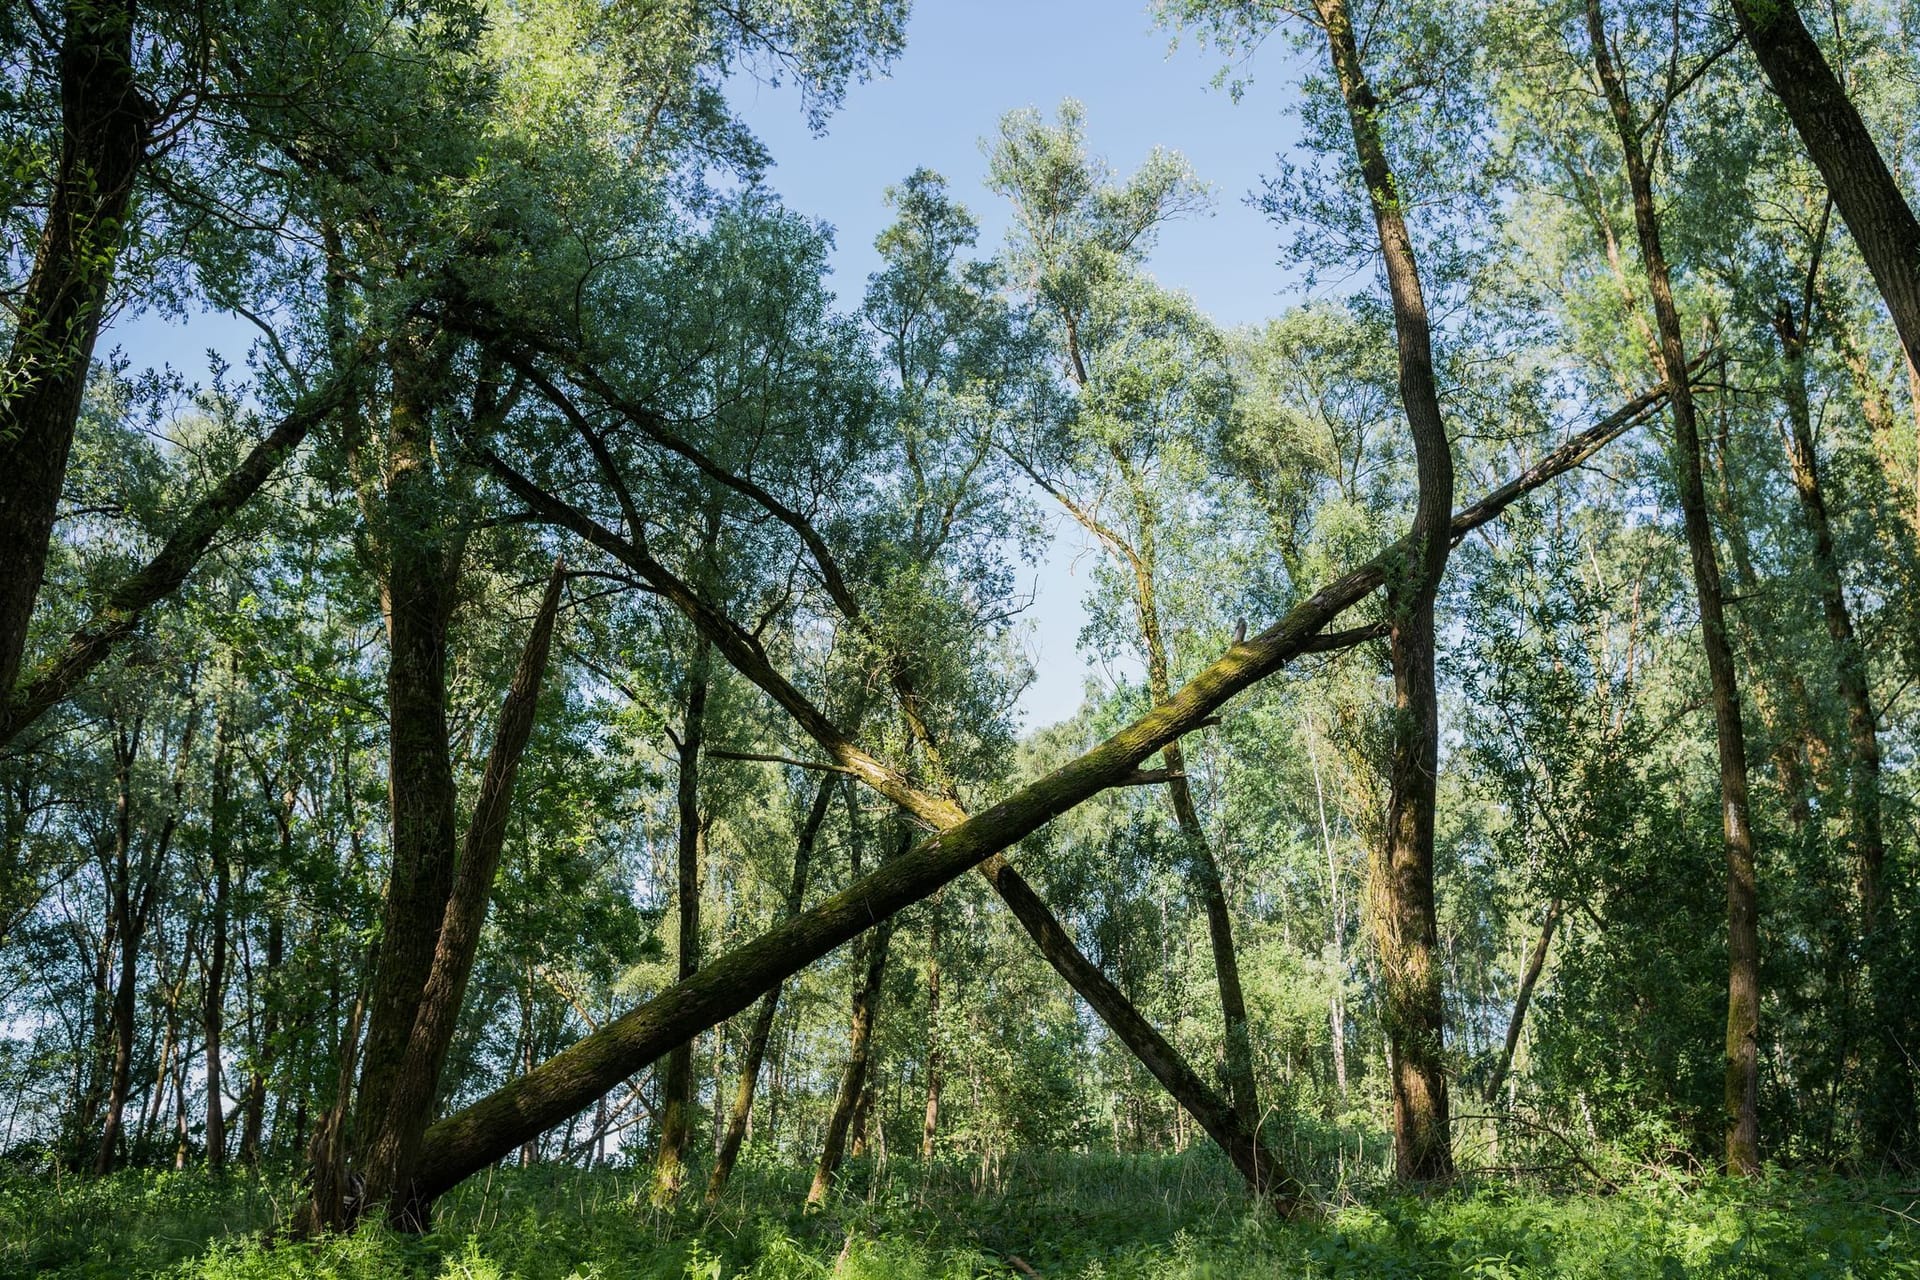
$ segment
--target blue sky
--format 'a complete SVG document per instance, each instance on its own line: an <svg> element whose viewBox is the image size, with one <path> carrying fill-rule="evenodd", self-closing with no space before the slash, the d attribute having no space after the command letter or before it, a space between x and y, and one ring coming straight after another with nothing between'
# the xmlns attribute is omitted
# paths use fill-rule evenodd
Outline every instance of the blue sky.
<svg viewBox="0 0 1920 1280"><path fill-rule="evenodd" d="M1084 104L1089 145L1124 173L1159 145L1181 152L1214 192L1213 211L1166 228L1149 264L1163 284L1190 292L1202 309L1225 325L1252 323L1283 310L1299 280L1277 265L1279 233L1248 201L1294 137L1292 72L1276 47L1251 66L1256 77L1239 102L1212 84L1222 57L1158 28L1145 5L1092 0L918 0L903 53L886 77L853 86L822 135L808 131L796 91L739 77L732 87L735 106L767 145L775 162L767 181L790 207L836 228L835 287L850 306L878 261L871 244L888 219L882 192L920 165L938 170L982 224L982 251L999 246L1007 221L1003 203L981 184L986 162L980 146L1006 111L1030 105L1050 114L1065 97ZM1027 643L1038 676L1019 704L1028 728L1072 715L1087 677L1104 678L1077 650L1083 598L1095 557L1074 528L1057 528L1051 555L1025 573L1035 592ZM237 361L254 332L232 317L208 315L178 327L148 316L117 323L103 335L102 351L121 346L139 364L170 361L191 376L202 372L209 346Z"/></svg>
<svg viewBox="0 0 1920 1280"><path fill-rule="evenodd" d="M1216 322L1254 323L1282 310L1299 280L1277 265L1279 232L1248 200L1293 138L1291 76L1277 47L1254 63L1254 81L1238 102L1213 83L1221 55L1156 28L1147 7L1095 0L920 0L910 21L906 50L886 78L853 87L821 136L808 132L796 92L739 81L734 104L768 146L776 163L767 180L789 206L836 228L835 283L844 303L854 304L877 261L871 242L888 220L882 192L920 165L937 170L982 223L982 250L998 246L1008 223L1003 201L985 188L982 143L1006 111L1031 105L1049 114L1066 97L1084 104L1089 146L1127 173L1157 145L1181 152L1214 192L1213 212L1166 229L1149 264L1162 283L1189 292ZM1063 720L1079 706L1084 680L1105 675L1077 652L1083 598L1094 559L1076 527L1056 527L1053 553L1025 574L1035 590L1027 647L1039 675L1020 702L1028 728Z"/></svg>

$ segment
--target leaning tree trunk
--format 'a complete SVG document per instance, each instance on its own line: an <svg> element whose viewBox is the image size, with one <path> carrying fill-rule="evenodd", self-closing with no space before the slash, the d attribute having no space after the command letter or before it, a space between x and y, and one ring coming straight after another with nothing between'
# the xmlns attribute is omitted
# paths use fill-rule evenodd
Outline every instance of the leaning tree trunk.
<svg viewBox="0 0 1920 1280"><path fill-rule="evenodd" d="M1539 935L1531 952L1516 993L1514 1008L1508 1026L1499 1058L1483 1092L1483 1097L1489 1105L1496 1101L1510 1073L1532 997L1543 971L1553 935L1563 913L1563 904L1558 898L1548 904Z"/></svg>
<svg viewBox="0 0 1920 1280"><path fill-rule="evenodd" d="M978 866L980 871L1050 963L1188 1114L1192 1115L1229 1157L1255 1193L1289 1216L1305 1206L1305 1189L1264 1146L1257 1127L1244 1124L1237 1109L1211 1089L1106 975L1083 954L1039 895L997 852Z"/></svg>
<svg viewBox="0 0 1920 1280"><path fill-rule="evenodd" d="M1182 744L1177 740L1167 745L1161 754L1168 772L1167 791L1191 868L1191 877L1204 905L1225 1037L1225 1073L1231 1100L1243 1126L1251 1130L1259 1127L1260 1113L1249 1024L1228 903L1220 868L1192 797ZM1152 575L1154 556L1151 542L1146 539L1136 564L1138 613L1147 649L1149 693L1156 705L1171 697L1171 676Z"/></svg>
<svg viewBox="0 0 1920 1280"><path fill-rule="evenodd" d="M1585 0L1593 60L1618 134L1633 202L1636 227L1658 333L1657 365L1664 376L1678 376L1670 394L1675 429L1673 454L1712 690L1720 773L1728 904L1729 988L1726 1039L1726 1162L1730 1173L1753 1173L1759 1171L1758 1102L1759 949L1755 844L1749 813L1747 766L1737 675L1726 625L1720 569L1706 502L1695 402L1685 371L1687 366L1682 329L1663 248L1650 168L1643 148L1642 131L1610 49L1600 0Z"/></svg>
<svg viewBox="0 0 1920 1280"><path fill-rule="evenodd" d="M127 639L134 635L149 608L178 590L217 537L301 443L316 424L339 406L346 378L338 377L293 409L210 490L181 515L163 546L141 567L120 580L77 628L8 694L8 686L0 683L0 745L5 745L66 698Z"/></svg>
<svg viewBox="0 0 1920 1280"><path fill-rule="evenodd" d="M10 305L12 344L0 373L0 566L0 703L8 700L19 674L93 353L116 263L127 240L132 193L145 153L152 109L140 93L133 68L136 7L132 0L68 0L62 7L58 56L60 120L59 152L41 239L25 289Z"/></svg>
<svg viewBox="0 0 1920 1280"><path fill-rule="evenodd" d="M758 1078L770 1041L781 991L777 985L760 1002L742 1059L737 1091L705 1192L706 1204L713 1205L721 1197L738 1157L750 1120ZM804 899L814 846L831 805L834 788L830 774L820 782L797 841L792 876L784 904L783 920L799 915Z"/></svg>
<svg viewBox="0 0 1920 1280"><path fill-rule="evenodd" d="M1435 600L1450 548L1448 532L1454 483L1452 456L1435 386L1428 315L1416 259L1380 126L1381 104L1366 78L1345 0L1315 0L1334 70L1346 105L1357 156L1371 205L1394 313L1401 399L1415 451L1418 491L1409 556L1387 584L1395 710L1385 845L1377 860L1375 921L1385 982L1383 1009L1392 1052L1396 1173L1405 1180L1445 1178L1453 1173L1444 1049L1444 1009L1433 881L1434 834L1439 741L1435 641Z"/></svg>
<svg viewBox="0 0 1920 1280"><path fill-rule="evenodd" d="M1733 0L1733 11L1769 83L1780 100L1841 213L1887 305L1910 360L1920 362L1920 226L1858 112L1802 20L1793 0Z"/></svg>

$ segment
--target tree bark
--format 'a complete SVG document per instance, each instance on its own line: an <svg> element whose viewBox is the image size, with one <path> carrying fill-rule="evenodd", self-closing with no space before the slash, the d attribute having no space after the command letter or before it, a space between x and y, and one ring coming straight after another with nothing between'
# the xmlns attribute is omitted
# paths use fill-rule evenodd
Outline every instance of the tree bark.
<svg viewBox="0 0 1920 1280"><path fill-rule="evenodd" d="M250 1168L258 1168L263 1157L268 1084L276 1057L279 1028L278 976L284 960L285 930L283 917L278 910L273 910L267 921L266 957L262 983L260 1033L242 1112L241 1162ZM277 814L283 859L291 858L291 798L290 794Z"/></svg>
<svg viewBox="0 0 1920 1280"><path fill-rule="evenodd" d="M1205 911L1225 1039L1225 1073L1233 1103L1244 1124L1257 1127L1259 1116L1258 1092L1252 1070L1252 1046L1229 909L1217 860L1192 798L1181 744L1174 740L1163 749L1170 803L1185 849L1191 881ZM1133 577L1135 613L1146 660L1149 699L1157 706L1172 696L1171 672L1155 585L1157 560L1156 513L1141 475L1116 445L1111 454L1131 493L1135 530L1132 541L1104 523L1092 510L1055 491L1055 496L1087 531L1127 563ZM1074 318L1069 311L1067 344L1074 380L1084 391L1090 381L1081 357Z"/></svg>
<svg viewBox="0 0 1920 1280"><path fill-rule="evenodd" d="M496 1091L432 1126L425 1139L416 1183L424 1194L438 1194L584 1107L684 1039L740 1011L785 978L1100 791L1127 781L1144 759L1209 719L1225 702L1311 648L1315 637L1332 619L1379 588L1412 547L1402 538L1372 560L1318 589L1266 630L1231 648L1168 700L1080 757L978 814L950 822L910 851L800 915L741 946ZM1545 455L1519 475L1453 517L1454 539L1494 519L1517 499L1582 462L1638 423L1667 398L1665 388L1643 394ZM655 574L655 567L622 538L546 493L494 456L480 452L491 471L538 514L643 573ZM772 684L783 707L795 696L760 669L765 662L749 642L669 581L661 584L743 675ZM893 787L889 779L850 751L834 751L841 764L877 790ZM795 715L811 732L820 720L799 703Z"/></svg>
<svg viewBox="0 0 1920 1280"><path fill-rule="evenodd" d="M690 978L700 966L700 892L706 827L699 806L699 769L711 667L711 644L703 637L697 637L687 672L686 703L682 730L677 747L678 764L677 931L679 980ZM693 1056L695 1043L692 1037L669 1052L663 1080L659 1146L656 1156L651 1197L656 1207L670 1204L678 1195L685 1177L685 1159L694 1105Z"/></svg>
<svg viewBox="0 0 1920 1280"><path fill-rule="evenodd" d="M409 333L397 339L392 364L393 400L389 411L384 503L366 514L379 561L381 596L389 643L388 693L391 866L368 1013L354 1134L362 1166L376 1149L396 1147L390 1096L409 1069L408 1046L434 958L452 887L456 848L455 793L446 709L447 632L456 602L459 565L443 525L430 418L441 401L438 384L445 352L432 337Z"/></svg>
<svg viewBox="0 0 1920 1280"><path fill-rule="evenodd" d="M893 928L891 916L866 933L862 977L854 992L849 1031L848 1053L814 1175L806 1200L808 1210L816 1210L823 1206L841 1167L854 1115L866 1086L872 1047L872 1036L879 1004Z"/></svg>
<svg viewBox="0 0 1920 1280"><path fill-rule="evenodd" d="M762 998L743 1054L737 1091L705 1192L705 1202L710 1206L716 1203L724 1191L744 1141L751 1116L758 1078L770 1040L781 991L777 985ZM784 905L783 920L798 916L804 901L814 846L832 803L834 786L830 777L820 780L797 842L792 875Z"/></svg>
<svg viewBox="0 0 1920 1280"><path fill-rule="evenodd" d="M1805 337L1786 302L1776 314L1776 327L1786 364L1782 389L1787 411L1786 444L1790 469L1804 520L1813 541L1812 565L1826 629L1834 648L1834 682L1846 711L1850 747L1849 789L1856 882L1863 932L1870 937L1876 930L1881 901L1885 852L1880 787L1881 755L1868 681L1866 657L1857 635L1845 592L1827 506L1815 442L1806 379Z"/></svg>
<svg viewBox="0 0 1920 1280"><path fill-rule="evenodd" d="M1451 546L1447 534L1454 484L1453 462L1434 377L1429 320L1416 258L1380 126L1381 104L1368 82L1344 0L1315 0L1346 107L1361 173L1368 192L1394 314L1401 400L1415 450L1418 491L1408 558L1387 584L1395 710L1385 842L1375 874L1381 899L1374 917L1385 979L1383 1009L1396 1067L1393 1078L1396 1173L1401 1179L1423 1181L1449 1177L1453 1171L1444 1052L1444 1009L1434 896L1433 863L1439 733L1434 625L1435 599Z"/></svg>
<svg viewBox="0 0 1920 1280"><path fill-rule="evenodd" d="M130 1087L135 1033L137 973L141 950L161 887L162 869L181 815L186 772L199 721L199 706L193 703L187 709L172 771L171 801L157 831L148 833L146 847L136 859L134 852L133 773L140 749L142 718L136 717L131 727L116 725L114 747L116 790L115 831L111 864L105 868L111 912L109 932L120 940L120 967L112 1005L113 1055L102 1135L94 1170L102 1176L114 1169Z"/></svg>
<svg viewBox="0 0 1920 1280"><path fill-rule="evenodd" d="M430 1203L412 1193L411 1169L430 1120L475 957L504 843L517 772L532 733L564 579L564 562L556 560L503 704L458 865L437 934L430 972L422 990L401 1066L387 1097L387 1118L376 1140L368 1145L363 1169L368 1203L387 1203L390 1220L408 1230L426 1230Z"/></svg>
<svg viewBox="0 0 1920 1280"><path fill-rule="evenodd" d="M225 708L216 727L213 793L210 808L208 847L212 863L213 891L202 1009L203 1036L205 1041L206 1161L210 1171L217 1173L225 1169L226 1139L223 1087L222 1037L225 1007L231 875L232 767L230 752L232 706Z"/></svg>
<svg viewBox="0 0 1920 1280"><path fill-rule="evenodd" d="M1204 905L1225 1037L1225 1074L1232 1103L1244 1127L1258 1129L1260 1113L1248 1017L1232 928L1231 916L1219 865L1193 799L1186 772L1186 761L1181 743L1177 739L1163 748L1162 757L1168 772L1167 791L1192 869L1191 877ZM1157 705L1171 697L1171 677L1150 576L1142 580L1141 617L1147 641L1150 694Z"/></svg>
<svg viewBox="0 0 1920 1280"><path fill-rule="evenodd" d="M1733 11L1771 87L1780 100L1841 213L1889 309L1909 359L1920 361L1920 226L1859 113L1802 20L1793 0L1733 0Z"/></svg>
<svg viewBox="0 0 1920 1280"><path fill-rule="evenodd" d="M18 678L94 349L116 264L127 241L132 192L143 161L153 111L139 90L133 67L136 15L134 0L65 0L58 51L60 141L48 212L30 276L13 312L13 340L0 376L0 566L0 700L7 700Z"/></svg>
<svg viewBox="0 0 1920 1280"><path fill-rule="evenodd" d="M1807 386L1806 346L1809 317L1803 312L1798 320L1792 303L1783 299L1775 312L1775 328L1784 357L1783 398L1787 410L1786 451L1803 518L1813 542L1812 568L1832 648L1835 687L1846 710L1848 737L1847 775L1861 947L1872 1015L1882 1031L1898 1021L1897 1008L1902 996L1885 977L1887 957L1880 931L1885 856L1880 745L1869 685L1867 657L1854 627L1827 508ZM1877 1156L1899 1158L1913 1143L1914 1081L1911 1065L1897 1046L1883 1046L1876 1036L1866 1088L1867 1142Z"/></svg>
<svg viewBox="0 0 1920 1280"><path fill-rule="evenodd" d="M1738 679L1726 625L1720 570L1705 496L1695 401L1685 375L1672 385L1674 460L1712 690L1719 761L1727 887L1730 974L1726 1043L1726 1163L1730 1173L1748 1174L1759 1170L1758 1099L1759 952L1755 843L1749 814L1747 769ZM1658 334L1657 364L1664 377L1687 369L1682 329L1663 248L1650 168L1643 149L1641 129L1609 46L1600 0L1585 0L1593 60L1618 134L1633 202L1636 227Z"/></svg>
<svg viewBox="0 0 1920 1280"><path fill-rule="evenodd" d="M942 1064L939 1022L940 1006L940 897L935 895L928 931L929 958L927 980L928 1003L927 1018L926 1085L920 1157L923 1162L931 1161L934 1153L937 1134L942 1083Z"/></svg>

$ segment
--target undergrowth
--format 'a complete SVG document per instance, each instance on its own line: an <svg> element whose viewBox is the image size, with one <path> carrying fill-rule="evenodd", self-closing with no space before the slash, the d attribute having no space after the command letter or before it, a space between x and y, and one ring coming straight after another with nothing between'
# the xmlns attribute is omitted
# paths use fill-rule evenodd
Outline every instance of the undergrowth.
<svg viewBox="0 0 1920 1280"><path fill-rule="evenodd" d="M543 1168L495 1171L442 1201L431 1234L410 1238L369 1223L352 1235L296 1243L277 1233L299 1196L291 1177L127 1172L102 1180L0 1175L0 1277L168 1277L174 1280L384 1280L408 1276L423 1280L933 1280L1024 1275L1099 1280L1197 1280L1201 1277L1646 1278L1689 1277L1920 1277L1920 1208L1895 1184L1773 1174L1752 1181L1643 1175L1607 1193L1557 1193L1504 1181L1465 1185L1428 1198L1379 1193L1332 1208L1318 1221L1285 1224L1251 1205L1211 1151L1174 1158L1034 1155L984 1169L972 1164L853 1166L828 1212L802 1214L803 1179L789 1168L743 1165L721 1210L660 1212L644 1206L645 1177L637 1172Z"/></svg>

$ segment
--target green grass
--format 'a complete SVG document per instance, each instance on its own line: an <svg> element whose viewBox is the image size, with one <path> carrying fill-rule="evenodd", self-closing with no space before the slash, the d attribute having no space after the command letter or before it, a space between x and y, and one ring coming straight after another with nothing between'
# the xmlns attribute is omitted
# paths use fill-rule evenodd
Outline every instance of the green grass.
<svg viewBox="0 0 1920 1280"><path fill-rule="evenodd" d="M801 1214L804 1177L788 1168L744 1166L722 1211L661 1213L635 1205L645 1178L612 1170L496 1171L443 1200L432 1234L412 1239L370 1225L349 1237L294 1243L272 1237L298 1196L291 1178L127 1173L103 1180L0 1177L0 1277L172 1277L178 1280L387 1280L390 1276L433 1280L815 1280L934 1280L1019 1275L1010 1254L1048 1280L1197 1280L1201 1277L1607 1277L1913 1277L1920 1280L1920 1210L1893 1185L1776 1175L1752 1181L1641 1177L1614 1194L1553 1194L1493 1182L1428 1198L1382 1195L1335 1208L1321 1221L1288 1225L1252 1209L1211 1151L1175 1158L1032 1155L983 1172L974 1165L854 1167L828 1213Z"/></svg>

